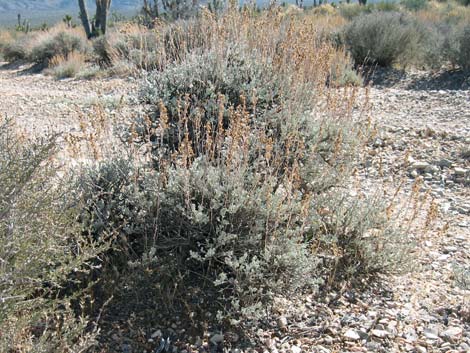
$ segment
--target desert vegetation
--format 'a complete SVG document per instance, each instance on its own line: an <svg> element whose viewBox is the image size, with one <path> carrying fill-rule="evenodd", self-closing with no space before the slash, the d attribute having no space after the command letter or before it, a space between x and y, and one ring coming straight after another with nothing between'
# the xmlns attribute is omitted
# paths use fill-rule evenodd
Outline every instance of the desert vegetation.
<svg viewBox="0 0 470 353"><path fill-rule="evenodd" d="M470 67L470 9L463 4L408 0L396 3L322 5L307 10L291 6L274 6L264 9L216 1L196 9L191 1L163 1L163 8L145 0L141 16L132 21L106 26L110 1L100 1L103 14L97 13L92 21L82 8L82 26L72 26L70 20L47 29L28 32L0 30L0 57L11 65L31 63L30 70L59 78L96 79L129 76L138 84L130 99L130 112L126 117L112 120L103 107L80 119L78 131L29 137L11 118L2 118L0 129L0 352L46 352L189 351L192 344L220 349L267 347L267 339L258 335L259 328L286 330L285 309L302 316L304 298L320 303L334 303L330 293L351 293L379 283L382 277L411 270L415 245L409 230L428 199L421 197L422 179L417 178L407 199L407 208L396 207L402 185L397 186L392 197L380 197L378 190L356 191L357 173L367 162L370 146L381 145L380 134L370 117L369 91L364 79L375 67L467 71ZM144 339L118 344L107 337L120 325L142 329ZM429 231L438 214L432 202L426 212L424 231ZM100 134L107 130L106 141L114 146L112 152L100 145ZM466 283L466 269L455 270L459 283ZM172 332L148 332L166 325Z"/></svg>
<svg viewBox="0 0 470 353"><path fill-rule="evenodd" d="M316 22L319 35L338 49L346 50L353 59L346 67L342 64L335 66L335 72L340 68L345 71L334 75L345 79L346 84L359 84L360 80L352 73L360 67L371 65L428 68L436 69L444 67L468 69L468 24L470 20L470 10L465 6L455 2L404 1L400 3L381 2L374 4L362 5L345 3L335 7L328 4L299 12L292 7L285 8L280 16L290 16L306 18ZM31 31L19 34L3 31L0 40L0 52L4 60L11 62L24 60L40 64L43 69L67 61L68 54L74 51L73 67L78 68L77 53L83 54L84 60L80 60L82 68L99 65L105 75L139 75L144 71L159 69L174 59L173 55L180 55L178 45L190 46L184 50L191 50L193 46L198 47L202 43L190 43L202 39L192 36L207 25L204 13L188 3L173 6L170 2L165 5L166 11L160 12L154 3L145 2L141 15L132 23L116 23L105 33L109 8L107 4L100 5L94 18L101 18L100 23L90 23L88 13L82 18L83 26L73 28L65 23L42 31ZM216 16L227 6L216 2L204 10ZM49 70L58 73L58 78L78 75L80 70L69 70L69 75L62 75L63 70ZM61 60L48 61L54 56L60 56ZM88 41L86 37L95 39Z"/></svg>

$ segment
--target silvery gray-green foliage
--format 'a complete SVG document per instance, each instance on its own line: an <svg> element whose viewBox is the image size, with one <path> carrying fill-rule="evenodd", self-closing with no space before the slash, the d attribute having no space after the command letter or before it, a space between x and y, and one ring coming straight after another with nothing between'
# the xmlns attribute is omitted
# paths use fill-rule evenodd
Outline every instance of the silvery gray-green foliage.
<svg viewBox="0 0 470 353"><path fill-rule="evenodd" d="M296 290L317 285L320 281L317 275L317 258L311 255L308 244L303 238L304 219L301 210L301 194L289 204L284 203L286 196L281 186L275 191L277 185L276 178L260 185L256 176L250 170L229 172L223 168L211 165L201 156L188 169L175 166L170 169L163 183L160 173L147 173L138 183L119 162L112 162L94 172L85 180L95 180L89 187L84 195L96 194L84 218L93 225L93 234L97 236L107 227L120 229L127 240L125 244L115 245L126 253L128 261L135 262L140 256L144 265L157 269L159 274L158 290L152 294L161 299L174 287L181 288L181 292L173 293L174 301L186 302L191 300L192 288L196 287L203 292L211 306L205 309L219 311L219 319L228 319L233 324L241 320L257 320L266 314L274 297L290 294L294 295ZM126 263L112 256L113 265L119 265L122 271Z"/></svg>
<svg viewBox="0 0 470 353"><path fill-rule="evenodd" d="M93 332L85 333L89 320L72 309L72 301L82 297L80 291L74 289L74 276L86 271L91 261L103 248L95 243L85 242L75 221L77 214L72 200L68 198L70 190L59 180L54 178L55 170L50 163L50 157L54 154L56 147L53 137L31 141L20 137L15 133L13 124L9 120L0 122L0 324L1 329L0 342L0 351L7 352L15 348L29 349L39 352L75 352L93 345Z"/></svg>
<svg viewBox="0 0 470 353"><path fill-rule="evenodd" d="M332 263L331 281L339 282L343 279L354 280L360 279L361 276L390 271L403 271L409 262L409 252L412 246L402 229L387 220L386 206L377 196L372 196L362 199L355 198L343 193L324 194L318 201L327 212L318 215L318 221L313 225L312 229L321 244L320 248L327 254L332 255L336 250L341 254L335 258L335 264Z"/></svg>
<svg viewBox="0 0 470 353"><path fill-rule="evenodd" d="M294 295L296 290L314 284L318 279L315 275L317 260L308 250L308 242L303 242L304 220L301 210L302 198L300 194L288 204L281 185L276 189L276 177L261 184L250 170L230 172L220 167L211 166L204 158L200 156L189 169L172 168L168 177L168 183L162 191L159 203L159 216L157 222L158 240L155 245L157 258L168 261L165 268L172 268L168 273L182 273L197 278L201 286L223 293L218 299L226 301L225 307L216 308L234 322L241 319L257 319L267 308L276 295ZM173 253L177 260L165 252Z"/></svg>
<svg viewBox="0 0 470 353"><path fill-rule="evenodd" d="M274 73L271 62L263 62L254 54L248 54L238 47L233 46L220 53L215 51L211 51L200 54L196 53L191 54L181 63L170 64L162 73L157 71L150 74L140 92L140 102L151 107L150 112L154 128L157 124L161 114L160 108L164 106L172 129L168 134L168 146L174 149L181 131L178 121L185 110L190 124L198 117L201 126L205 127L208 122L217 126L221 99L227 103L225 116L229 109L243 105L252 112L252 119L254 123L262 123L261 119L275 114L274 110L278 107L285 92L281 81Z"/></svg>
<svg viewBox="0 0 470 353"><path fill-rule="evenodd" d="M426 40L420 49L420 53L422 57L422 62L427 63L431 67L435 67L439 68L443 66L448 66L449 63L456 67L466 70L470 68L470 63L469 59L470 55L470 26L458 26L442 22L443 23L428 24L425 29L425 34Z"/></svg>
<svg viewBox="0 0 470 353"><path fill-rule="evenodd" d="M94 228L97 238L105 227L133 230L128 234L121 232L131 255L129 265L134 273L138 267L152 274L147 290L171 308L180 308L203 315L208 311L218 313L219 320L242 326L272 314L271 308L275 297L299 294L303 288L313 289L326 278L343 279L367 274L381 268L381 256L388 256L379 249L374 253L375 240L367 239L366 232L381 225L380 209L375 207L362 214L355 202L342 203L343 188L353 164L354 154L364 132L361 124L327 109L317 111L313 87L290 80L291 77L244 48L230 46L224 50L194 53L185 59L149 76L142 88L141 103L149 107L150 127L144 118L133 131L141 141L151 141L153 164L149 166L122 168L110 161L101 172L91 174L88 194L97 196L94 200L98 205L87 209L89 222L100 221L99 226ZM332 250L333 263L319 261ZM392 233L383 233L386 240L393 242ZM321 211L324 207L332 210L327 217Z"/></svg>
<svg viewBox="0 0 470 353"><path fill-rule="evenodd" d="M75 188L78 197L82 199L85 204L81 211L80 220L81 225L91 234L95 241L99 241L102 236L111 231L119 233L123 236L115 238L114 250L126 252L124 261L130 260L128 250L132 248L133 252L141 255L144 251L148 241L145 237L153 231L152 224L152 211L154 200L150 199L155 195L144 191L141 185L142 178L139 174L139 169L128 159L115 159L108 163L99 163L82 173ZM114 257L114 261L118 260Z"/></svg>

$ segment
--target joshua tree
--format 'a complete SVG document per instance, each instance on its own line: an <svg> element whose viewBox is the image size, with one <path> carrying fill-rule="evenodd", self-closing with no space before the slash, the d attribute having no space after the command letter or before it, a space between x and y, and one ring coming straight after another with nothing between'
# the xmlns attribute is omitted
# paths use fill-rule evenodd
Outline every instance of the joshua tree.
<svg viewBox="0 0 470 353"><path fill-rule="evenodd" d="M63 19L62 21L66 24L68 28L72 27L72 16L71 16L67 14L66 14Z"/></svg>
<svg viewBox="0 0 470 353"><path fill-rule="evenodd" d="M96 13L93 21L90 22L86 5L85 0L78 0L80 11L80 18L83 25L88 38L92 38L106 33L107 21L109 10L111 4L111 0L96 0Z"/></svg>

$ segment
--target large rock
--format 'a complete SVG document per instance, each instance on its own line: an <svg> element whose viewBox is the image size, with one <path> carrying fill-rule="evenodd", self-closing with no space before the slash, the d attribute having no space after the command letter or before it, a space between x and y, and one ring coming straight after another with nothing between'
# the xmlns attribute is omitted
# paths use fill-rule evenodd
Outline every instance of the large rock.
<svg viewBox="0 0 470 353"><path fill-rule="evenodd" d="M352 329L348 329L344 334L344 337L349 340L355 340L353 341L360 340L361 337L360 337L359 333Z"/></svg>
<svg viewBox="0 0 470 353"><path fill-rule="evenodd" d="M440 336L446 341L452 343L456 343L460 341L462 337L463 333L463 329L459 327L449 327L448 329L442 332L441 332Z"/></svg>

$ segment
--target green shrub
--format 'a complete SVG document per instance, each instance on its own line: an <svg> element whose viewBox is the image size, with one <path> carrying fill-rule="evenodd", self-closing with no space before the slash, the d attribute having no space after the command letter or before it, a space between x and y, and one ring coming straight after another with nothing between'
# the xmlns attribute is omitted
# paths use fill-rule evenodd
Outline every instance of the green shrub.
<svg viewBox="0 0 470 353"><path fill-rule="evenodd" d="M102 73L102 71L100 67L95 65L91 66L87 66L80 69L75 76L78 79L90 80L94 78L101 77Z"/></svg>
<svg viewBox="0 0 470 353"><path fill-rule="evenodd" d="M457 0L458 2L459 3L463 6L469 6L470 4L470 0Z"/></svg>
<svg viewBox="0 0 470 353"><path fill-rule="evenodd" d="M29 58L32 62L39 64L48 64L53 57L61 56L66 58L70 53L75 52L85 53L88 49L88 45L86 39L81 34L70 31L65 31L51 32L52 33L46 32L40 36L38 38L30 53Z"/></svg>
<svg viewBox="0 0 470 353"><path fill-rule="evenodd" d="M66 58L62 56L53 57L53 58L49 60L49 67L46 71L59 79L75 77L85 65L85 57L82 53L72 52Z"/></svg>
<svg viewBox="0 0 470 353"><path fill-rule="evenodd" d="M348 25L344 28L344 36L346 44L356 64L376 64L382 66L389 66L398 62L404 64L412 62L418 52L418 48L423 39L417 23L412 19L406 15L394 12L374 12L374 13L358 16Z"/></svg>
<svg viewBox="0 0 470 353"><path fill-rule="evenodd" d="M16 134L12 122L1 120L0 125L0 259L0 325L2 332L0 336L0 351L9 352L13 350L47 352L73 352L85 349L94 343L94 330L85 331L89 320L81 314L80 306L77 306L77 298L86 299L82 292L78 291L73 278L87 272L87 267L100 249L81 237L82 229L76 224L77 210L73 205L74 201L63 195L70 195L70 190L55 175L56 171L51 165L50 160L56 150L54 139L41 139L30 141Z"/></svg>
<svg viewBox="0 0 470 353"><path fill-rule="evenodd" d="M407 10L416 11L428 8L428 0L401 0L400 3L403 7L404 6Z"/></svg>

